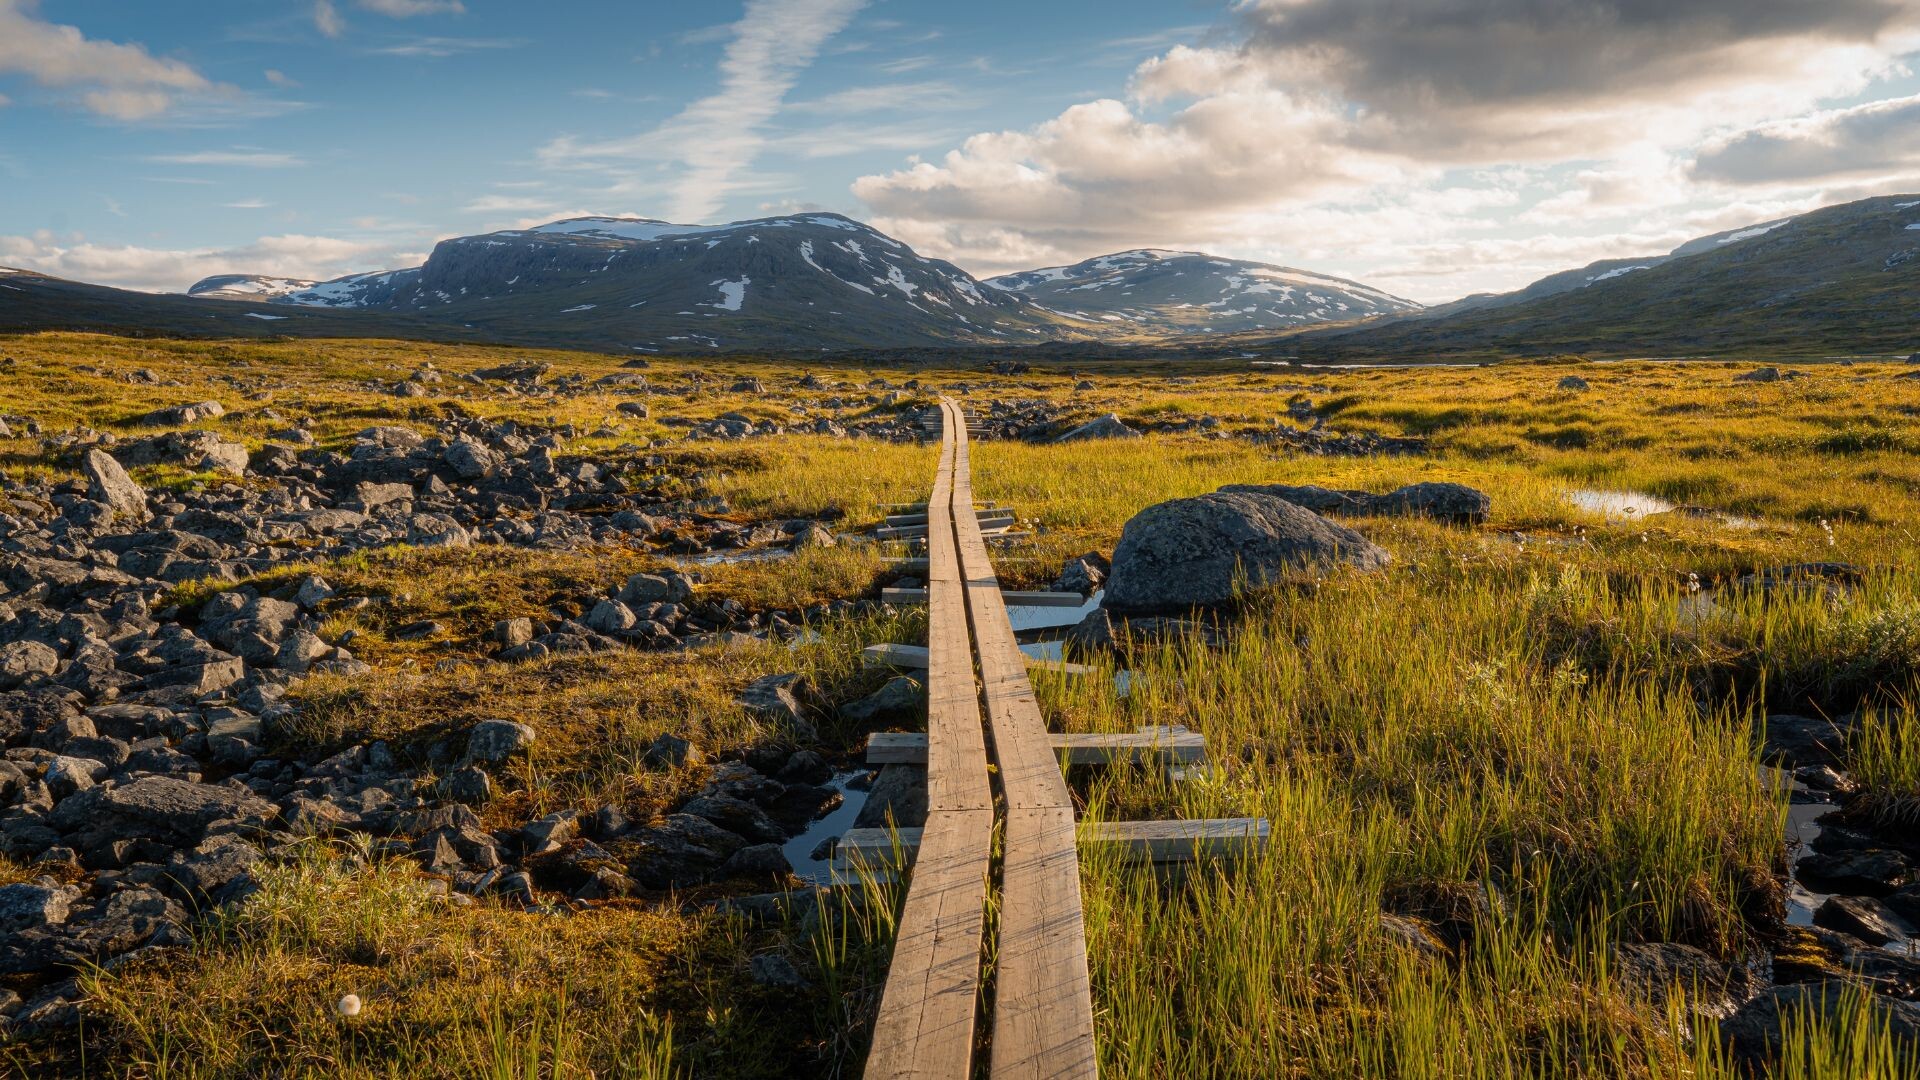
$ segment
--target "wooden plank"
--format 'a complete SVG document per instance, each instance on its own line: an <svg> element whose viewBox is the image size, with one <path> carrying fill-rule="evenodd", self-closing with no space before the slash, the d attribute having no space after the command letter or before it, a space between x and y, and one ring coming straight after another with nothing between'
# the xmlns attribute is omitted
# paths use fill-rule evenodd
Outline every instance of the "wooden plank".
<svg viewBox="0 0 1920 1080"><path fill-rule="evenodd" d="M923 525L928 523L926 511L924 505L915 510L906 511L887 515L881 524L888 526ZM1013 508L989 504L983 507L976 508L976 514L982 519L1013 515Z"/></svg>
<svg viewBox="0 0 1920 1080"><path fill-rule="evenodd" d="M1080 842L1128 862L1165 864L1195 861L1202 858L1232 858L1248 855L1265 848L1269 837L1269 824L1265 818L1226 818L1187 820L1092 822L1079 827Z"/></svg>
<svg viewBox="0 0 1920 1080"><path fill-rule="evenodd" d="M957 437L943 438L943 451L929 503L933 525L928 538L929 645L917 651L927 672L928 704L927 756L929 809L926 827L917 838L924 848L905 897L865 1072L866 1077L966 1080L972 1073L994 814L984 733L974 673L971 638L953 523L955 504Z"/></svg>
<svg viewBox="0 0 1920 1080"><path fill-rule="evenodd" d="M1033 1080L1098 1076L1074 820L1071 806L1054 807L1011 807L1007 810L996 960L990 1075L997 1080Z"/></svg>
<svg viewBox="0 0 1920 1080"><path fill-rule="evenodd" d="M1046 591L1013 591L1003 590L1003 600L1009 607L1054 607L1077 608L1086 604L1089 598L1079 593ZM897 604L927 603L928 591L921 588L882 588L881 602Z"/></svg>
<svg viewBox="0 0 1920 1080"><path fill-rule="evenodd" d="M866 667L893 667L908 670L926 670L929 666L927 647L888 643L866 646L862 651L862 660ZM1096 674L1099 669L1077 663L1040 659L1022 654L1027 667L1060 675L1081 677Z"/></svg>
<svg viewBox="0 0 1920 1080"><path fill-rule="evenodd" d="M924 520L918 523L893 525L883 525L875 529L874 535L880 539L898 539L928 536L928 525ZM1005 530L1015 523L1016 517L1009 511L995 511L992 516L984 516L979 519L980 528L984 530Z"/></svg>
<svg viewBox="0 0 1920 1080"><path fill-rule="evenodd" d="M981 522L962 514L954 522L960 564L1005 813L990 1071L995 1080L1097 1076L1091 1000L1072 802L1026 670L1027 655L1019 651L987 550ZM964 505L973 499L968 438L964 429L955 436L954 499Z"/></svg>
<svg viewBox="0 0 1920 1080"><path fill-rule="evenodd" d="M914 870L901 916L864 1075L871 1078L913 1078L917 1080L966 1080L971 1076L978 1005L992 810L933 811L924 830L917 830Z"/></svg>
<svg viewBox="0 0 1920 1080"><path fill-rule="evenodd" d="M1264 849L1269 840L1269 824L1263 817L1145 821L1088 822L1076 827L1076 845L1126 862L1170 865L1190 863L1206 859L1230 859L1248 856ZM895 862L894 833L884 829L849 829L836 844L836 862L845 859L847 864L891 868ZM910 864L916 858L925 833L920 829L904 828L897 830L899 857Z"/></svg>
<svg viewBox="0 0 1920 1080"><path fill-rule="evenodd" d="M1067 765L1099 765L1126 760L1143 762L1151 760L1177 764L1202 762L1206 755L1205 741L1201 735L1181 727L1141 727L1136 733L1076 734L1053 734L1053 750ZM925 735L913 732L880 732L869 735L864 759L868 765L900 764L922 764L926 761L927 740Z"/></svg>

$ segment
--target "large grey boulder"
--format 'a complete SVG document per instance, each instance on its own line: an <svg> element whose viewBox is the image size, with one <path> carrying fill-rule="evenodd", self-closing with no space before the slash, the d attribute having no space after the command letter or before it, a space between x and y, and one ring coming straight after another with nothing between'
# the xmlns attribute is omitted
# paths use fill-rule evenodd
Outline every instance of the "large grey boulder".
<svg viewBox="0 0 1920 1080"><path fill-rule="evenodd" d="M1140 433L1126 426L1116 414L1109 413L1063 434L1053 441L1057 443L1066 443L1097 439L1121 438L1128 439L1141 437Z"/></svg>
<svg viewBox="0 0 1920 1080"><path fill-rule="evenodd" d="M1269 584L1293 573L1349 565L1366 571L1388 565L1392 556L1359 534L1284 499L1247 492L1223 491L1156 504L1139 513L1125 525L1114 554L1103 605L1122 612L1169 611L1224 604L1234 599L1237 587Z"/></svg>
<svg viewBox="0 0 1920 1080"><path fill-rule="evenodd" d="M90 499L107 505L116 517L132 521L145 521L149 516L146 491L131 478L114 458L100 450L87 450L82 461L82 469L88 481L88 494Z"/></svg>
<svg viewBox="0 0 1920 1080"><path fill-rule="evenodd" d="M1420 516L1464 524L1482 524L1490 513L1491 501L1484 493L1461 484L1446 482L1425 482L1409 485L1378 495L1361 490L1329 489L1315 485L1227 485L1221 491L1249 493L1276 497L1320 514L1348 514L1368 516Z"/></svg>

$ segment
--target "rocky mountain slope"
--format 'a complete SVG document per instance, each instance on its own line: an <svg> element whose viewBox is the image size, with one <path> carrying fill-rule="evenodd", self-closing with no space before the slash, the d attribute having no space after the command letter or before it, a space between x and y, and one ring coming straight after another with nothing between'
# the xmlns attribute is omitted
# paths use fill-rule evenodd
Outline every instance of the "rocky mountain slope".
<svg viewBox="0 0 1920 1080"><path fill-rule="evenodd" d="M1862 200L1691 241L1664 256L1604 262L1544 279L1514 294L1441 306L1416 317L1363 327L1310 332L1286 340L1284 350L1304 360L1403 359L1568 353L1600 355L1718 355L1758 351L1805 355L1844 353L1914 353L1920 344L1920 195L1894 195Z"/></svg>
<svg viewBox="0 0 1920 1080"><path fill-rule="evenodd" d="M316 283L271 298L283 306L398 313L457 324L491 337L644 352L960 344L1010 344L1090 337L1091 325L1044 311L1023 297L988 288L952 264L920 256L895 239L838 214L807 214L704 226L619 218L574 218L532 228L451 239L438 244L423 266Z"/></svg>
<svg viewBox="0 0 1920 1080"><path fill-rule="evenodd" d="M1004 275L987 280L996 289L1023 294L1049 310L1079 320L1122 325L1139 331L1180 334L1224 333L1354 321L1386 314L1418 311L1421 305L1352 281L1281 266L1222 258L1198 252L1140 249L1101 256L1070 265Z"/></svg>

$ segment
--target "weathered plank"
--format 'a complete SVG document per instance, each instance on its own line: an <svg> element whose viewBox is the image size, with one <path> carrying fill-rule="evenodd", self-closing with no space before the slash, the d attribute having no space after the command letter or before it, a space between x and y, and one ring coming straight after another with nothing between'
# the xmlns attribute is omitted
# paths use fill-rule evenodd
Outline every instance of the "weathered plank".
<svg viewBox="0 0 1920 1080"><path fill-rule="evenodd" d="M928 813L915 870L905 899L865 1071L866 1077L965 1080L972 1073L993 817L986 748L974 673L971 639L953 524L957 426L951 412L930 503L934 525L928 541L929 645L920 654L928 673Z"/></svg>
<svg viewBox="0 0 1920 1080"><path fill-rule="evenodd" d="M1053 749L1067 765L1098 765L1121 761L1162 761L1170 763L1191 763L1205 760L1206 749L1204 737L1183 727L1141 727L1136 733L1056 734L1052 736ZM924 764L927 759L927 736L914 732L882 732L869 735L864 758L869 765L898 764Z"/></svg>
<svg viewBox="0 0 1920 1080"><path fill-rule="evenodd" d="M1076 826L1076 846L1125 862L1173 865L1208 859L1230 859L1249 856L1263 849L1269 841L1269 823L1260 817L1150 821L1089 822ZM891 868L897 863L894 833L883 828L849 829L836 843L836 863ZM923 829L903 828L898 830L897 857L911 864L924 840Z"/></svg>
<svg viewBox="0 0 1920 1080"><path fill-rule="evenodd" d="M892 667L910 670L923 670L929 667L929 655L927 647L888 643L866 646L862 651L863 663L869 667ZM1069 662L1049 660L1023 655L1027 667L1068 676L1085 676L1095 674L1099 669L1086 665Z"/></svg>
<svg viewBox="0 0 1920 1080"><path fill-rule="evenodd" d="M1005 811L990 1073L996 1078L1097 1076L1092 1011L1072 803L1026 671L1027 657L1018 648L987 550L981 522L962 514L955 519L955 533L988 722ZM963 506L972 503L968 436L957 432L953 498Z"/></svg>
<svg viewBox="0 0 1920 1080"><path fill-rule="evenodd" d="M1002 595L1006 605L1012 607L1063 607L1076 608L1087 604L1088 598L1082 594L1070 592L1003 590ZM881 600L886 603L899 604L927 603L929 592L923 588L890 588L882 588Z"/></svg>

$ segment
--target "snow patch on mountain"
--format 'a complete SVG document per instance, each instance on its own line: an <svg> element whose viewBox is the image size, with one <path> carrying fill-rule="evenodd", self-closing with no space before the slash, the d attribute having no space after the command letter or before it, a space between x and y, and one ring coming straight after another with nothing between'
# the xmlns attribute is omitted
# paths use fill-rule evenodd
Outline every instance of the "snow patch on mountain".
<svg viewBox="0 0 1920 1080"><path fill-rule="evenodd" d="M723 310L737 312L741 309L750 279L745 276L736 281L726 280L715 281L710 284L720 290L720 299L711 305Z"/></svg>

